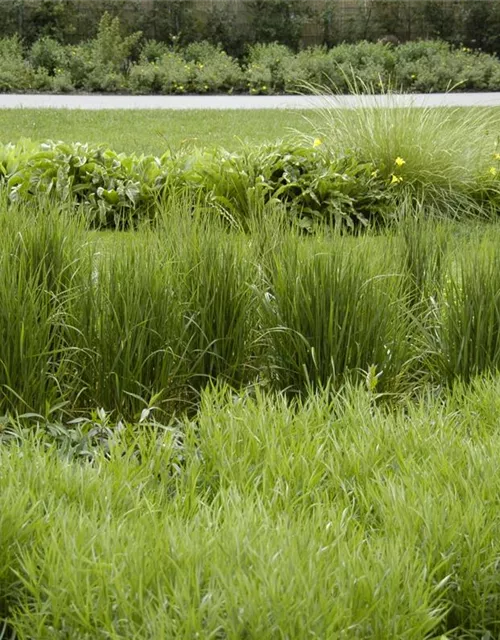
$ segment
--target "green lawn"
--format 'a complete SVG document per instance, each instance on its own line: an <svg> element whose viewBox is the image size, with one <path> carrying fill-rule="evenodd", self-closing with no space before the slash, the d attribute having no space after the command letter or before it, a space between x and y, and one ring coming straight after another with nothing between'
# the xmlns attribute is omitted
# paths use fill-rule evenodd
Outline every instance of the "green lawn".
<svg viewBox="0 0 500 640"><path fill-rule="evenodd" d="M35 141L56 140L75 142L104 143L119 152L132 153L144 153L160 155L168 148L177 148L184 145L203 147L221 146L229 150L237 150L245 140L255 143L272 142L285 137L295 129L307 134L313 133L313 127L309 120L315 118L315 111L287 110L197 110L185 111L163 110L112 110L94 111L90 110L6 109L0 111L0 143L15 142L22 138L29 138ZM479 108L485 118L500 112L498 108ZM475 109L454 109L458 120Z"/></svg>
<svg viewBox="0 0 500 640"><path fill-rule="evenodd" d="M38 141L50 139L71 142L78 141L94 143L104 143L121 152L162 154L168 147L177 147L189 144L199 146L222 146L230 150L238 148L245 139L257 143L271 142L284 137L294 128L309 132L313 128L304 118L312 116L311 112L266 110L245 111L231 110L225 111L205 110L179 111L153 110L149 111L124 111L42 110L24 109L20 110L0 110L0 143L15 142L23 137Z"/></svg>

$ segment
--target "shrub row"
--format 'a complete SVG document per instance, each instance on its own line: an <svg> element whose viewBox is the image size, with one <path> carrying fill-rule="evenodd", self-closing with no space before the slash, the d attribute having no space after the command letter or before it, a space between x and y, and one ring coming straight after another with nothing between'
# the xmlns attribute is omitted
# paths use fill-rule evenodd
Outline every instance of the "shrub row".
<svg viewBox="0 0 500 640"><path fill-rule="evenodd" d="M17 36L0 40L0 91L34 91L69 92L73 91L130 92L141 94L234 93L268 94L304 90L304 83L320 84L340 92L350 93L349 77L354 74L373 91L378 92L389 85L408 92L425 92L446 91L455 86L462 90L500 90L500 62L496 57L464 48L454 49L447 43L436 41L420 41L393 47L389 44L361 42L353 45L343 44L329 50L323 47L317 47L294 53L283 44L259 44L249 47L245 59L238 61L219 48L206 42L192 43L184 48L170 47L160 41L142 41L140 32L124 37L118 20L104 14L96 38L75 46L63 45L48 36L38 40L27 51Z"/></svg>

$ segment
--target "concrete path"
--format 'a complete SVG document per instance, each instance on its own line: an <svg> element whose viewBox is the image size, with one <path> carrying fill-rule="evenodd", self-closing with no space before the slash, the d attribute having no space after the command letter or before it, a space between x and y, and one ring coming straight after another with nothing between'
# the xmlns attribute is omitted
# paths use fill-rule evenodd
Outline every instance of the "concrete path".
<svg viewBox="0 0 500 640"><path fill-rule="evenodd" d="M478 106L500 106L500 92L493 93L414 94L386 96L266 96L148 96L98 95L0 94L0 109L23 108L56 108L93 110L114 109L164 109L177 110L200 109L308 109L334 105L345 108L351 108L357 106L428 106L432 107L443 106L463 107Z"/></svg>

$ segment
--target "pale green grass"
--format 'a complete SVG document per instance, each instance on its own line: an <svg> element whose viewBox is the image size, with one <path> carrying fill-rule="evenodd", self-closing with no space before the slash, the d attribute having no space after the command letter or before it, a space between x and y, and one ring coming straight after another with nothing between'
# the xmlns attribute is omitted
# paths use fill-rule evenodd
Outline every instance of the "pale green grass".
<svg viewBox="0 0 500 640"><path fill-rule="evenodd" d="M118 432L103 415L87 427L94 430L85 442L74 429L47 425L57 439L32 432L0 445L0 610L19 640L127 638L318 638L415 639L446 637L452 639L499 637L500 593L497 576L500 541L498 450L499 380L476 382L471 388L403 404L391 413L377 406L372 395L363 388L345 388L340 396L313 395L303 404L290 405L281 397L238 395L223 389L205 392L198 416L177 421L169 430L145 423ZM100 437L107 438L108 452L97 444Z"/></svg>
<svg viewBox="0 0 500 640"><path fill-rule="evenodd" d="M388 174L396 174L405 181L426 184L445 185L454 189L475 179L476 175L490 166L496 166L492 156L499 151L500 125L500 110L480 109L439 109L431 108L421 109L407 108L381 109L364 106L353 110L328 109L321 112L322 123L319 128L324 134L325 142L342 150L350 150L383 166Z"/></svg>

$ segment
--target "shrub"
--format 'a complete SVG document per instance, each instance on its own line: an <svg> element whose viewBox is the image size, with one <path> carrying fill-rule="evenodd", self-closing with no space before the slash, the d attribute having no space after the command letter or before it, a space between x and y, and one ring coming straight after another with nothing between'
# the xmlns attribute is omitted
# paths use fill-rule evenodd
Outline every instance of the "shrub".
<svg viewBox="0 0 500 640"><path fill-rule="evenodd" d="M272 93L272 72L270 68L256 63L248 65L246 71L247 87L250 93L254 95L259 94L267 94Z"/></svg>
<svg viewBox="0 0 500 640"><path fill-rule="evenodd" d="M285 75L288 63L293 59L293 55L289 48L283 45L276 43L270 44L257 44L250 47L248 51L248 56L247 77L251 93L270 93L283 91L285 84Z"/></svg>
<svg viewBox="0 0 500 640"><path fill-rule="evenodd" d="M168 52L168 48L165 43L150 39L145 41L141 49L140 58L140 62L157 62L164 54Z"/></svg>
<svg viewBox="0 0 500 640"><path fill-rule="evenodd" d="M52 88L52 82L53 78L44 67L39 68L32 74L30 82L30 88L41 92L50 91Z"/></svg>
<svg viewBox="0 0 500 640"><path fill-rule="evenodd" d="M213 46L206 42L189 44L185 49L184 56L192 73L191 86L194 91L198 93L214 92L219 91L230 92L242 90L244 79L243 72L236 61L219 48Z"/></svg>
<svg viewBox="0 0 500 640"><path fill-rule="evenodd" d="M84 87L87 81L88 76L91 75L94 66L91 42L75 46L71 46L67 48L67 73L68 71L72 83L76 89L80 89Z"/></svg>
<svg viewBox="0 0 500 640"><path fill-rule="evenodd" d="M0 39L0 92L5 92L19 90L26 90L30 88L32 75L30 66L24 58L24 53L21 40L16 36L9 38Z"/></svg>
<svg viewBox="0 0 500 640"><path fill-rule="evenodd" d="M50 75L54 75L56 70L67 67L67 49L51 37L44 37L35 42L30 49L29 58L32 65L35 69L42 68L46 69Z"/></svg>
<svg viewBox="0 0 500 640"><path fill-rule="evenodd" d="M144 61L140 63L132 65L128 77L128 87L135 93L139 94L160 93L162 89L162 84L160 79L158 62L153 62Z"/></svg>
<svg viewBox="0 0 500 640"><path fill-rule="evenodd" d="M337 67L332 67L328 57L326 48L322 47L316 47L301 51L295 56L287 58L283 66L284 92L305 91L305 83L309 82L315 85L326 85L330 83L337 77L337 82L342 81Z"/></svg>
<svg viewBox="0 0 500 640"><path fill-rule="evenodd" d="M57 93L69 93L75 90L71 75L69 71L60 69L56 69L56 73L51 79L52 90Z"/></svg>
<svg viewBox="0 0 500 640"><path fill-rule="evenodd" d="M101 19L96 38L92 42L92 51L94 64L98 67L104 66L108 67L115 72L126 70L133 52L142 36L142 32L136 32L124 38L121 34L121 27L119 18L113 18L106 12Z"/></svg>
<svg viewBox="0 0 500 640"><path fill-rule="evenodd" d="M161 92L168 94L174 93L183 94L188 92L190 88L193 75L193 65L187 63L185 59L179 54L174 52L169 52L161 57L158 63L158 81L161 87Z"/></svg>
<svg viewBox="0 0 500 640"><path fill-rule="evenodd" d="M461 89L488 90L490 80L498 66L498 61L486 54L474 53L468 50L453 50L447 43L433 42L406 43L395 49L394 86L408 88L417 91L427 92L448 90L456 85Z"/></svg>

